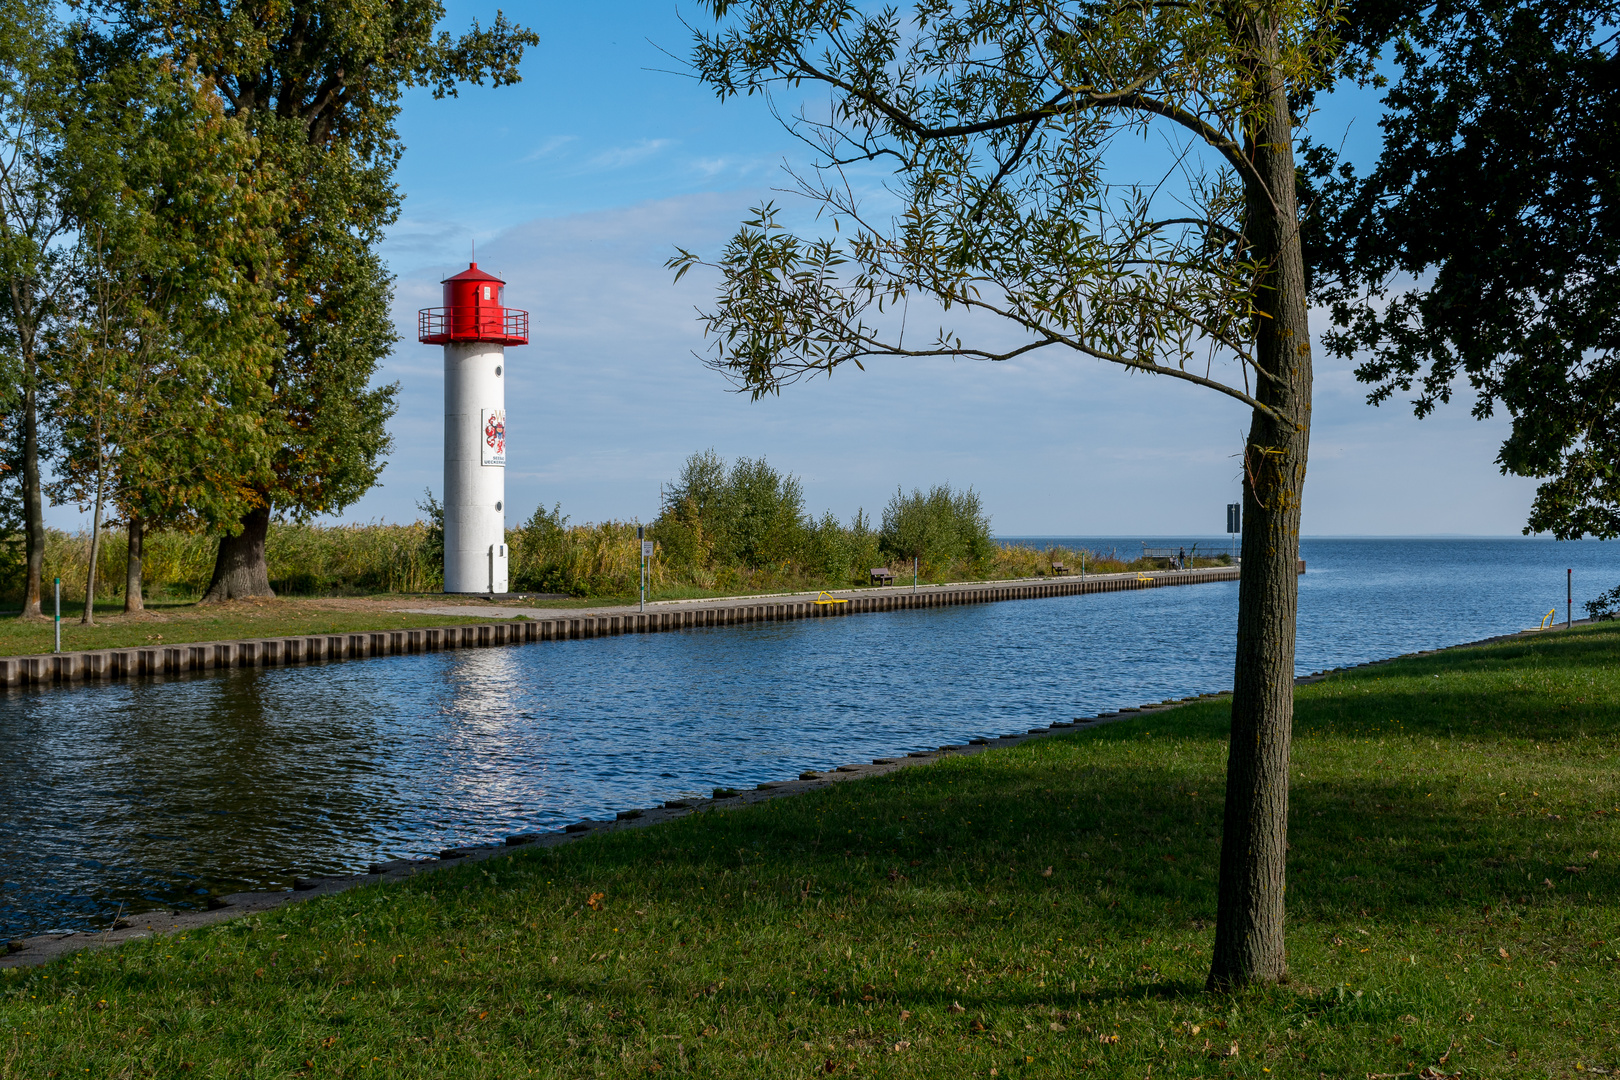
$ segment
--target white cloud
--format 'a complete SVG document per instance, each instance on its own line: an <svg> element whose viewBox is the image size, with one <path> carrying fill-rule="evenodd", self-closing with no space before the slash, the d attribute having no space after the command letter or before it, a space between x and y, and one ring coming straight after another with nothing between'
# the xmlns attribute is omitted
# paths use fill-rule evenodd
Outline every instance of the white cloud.
<svg viewBox="0 0 1620 1080"><path fill-rule="evenodd" d="M552 136L519 160L523 162L533 162L553 155L567 146L577 141L578 137L573 135Z"/></svg>
<svg viewBox="0 0 1620 1080"><path fill-rule="evenodd" d="M516 523L537 504L558 502L577 521L651 516L661 483L673 477L686 454L712 446L725 456L764 456L804 478L811 510L878 510L895 489L946 480L979 488L1002 534L1150 535L1217 532L1238 485L1236 458L1249 419L1241 405L1196 387L1125 373L1094 360L1047 351L1003 363L887 360L789 388L780 396L750 403L691 354L705 348L693 308L709 302L711 282L694 273L675 285L663 264L676 244L713 254L765 192L744 190L677 197L599 212L529 221L479 243L479 262L508 279L509 302L531 311L531 345L510 350L508 502ZM1513 533L1523 522L1534 483L1499 476L1492 463L1503 425L1475 422L1458 406L1419 423L1397 404L1371 410L1344 364L1321 360L1304 530L1311 534ZM384 482L346 515L354 520L411 518L422 487L441 488L439 350L414 341L414 308L438 302L438 280L462 264L449 260L401 273L397 319L406 338L384 376L402 381L402 409L393 426L398 444ZM932 332L938 318L912 309L911 327Z"/></svg>
<svg viewBox="0 0 1620 1080"><path fill-rule="evenodd" d="M586 163L587 168L605 170L619 169L640 163L657 154L665 148L674 144L675 140L660 138L644 139L627 146L617 147L602 151L592 156Z"/></svg>

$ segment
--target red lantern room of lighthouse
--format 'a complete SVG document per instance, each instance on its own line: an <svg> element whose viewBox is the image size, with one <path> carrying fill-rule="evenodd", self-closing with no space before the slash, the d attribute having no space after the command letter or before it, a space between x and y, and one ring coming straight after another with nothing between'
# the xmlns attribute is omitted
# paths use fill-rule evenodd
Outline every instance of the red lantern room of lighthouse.
<svg viewBox="0 0 1620 1080"><path fill-rule="evenodd" d="M504 476L506 432L504 347L528 343L528 312L504 307L504 280L473 265L443 282L444 307L419 311L419 340L444 347L444 588L447 593L503 594L509 591L508 555L504 540Z"/></svg>

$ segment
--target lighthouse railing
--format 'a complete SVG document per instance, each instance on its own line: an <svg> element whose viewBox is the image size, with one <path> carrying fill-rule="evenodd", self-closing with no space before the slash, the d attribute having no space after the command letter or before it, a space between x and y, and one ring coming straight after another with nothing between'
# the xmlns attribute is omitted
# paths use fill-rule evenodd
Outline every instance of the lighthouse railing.
<svg viewBox="0 0 1620 1080"><path fill-rule="evenodd" d="M498 341L510 344L528 342L529 316L526 310L497 307L462 307L419 309L419 340L428 343L441 343L451 341Z"/></svg>

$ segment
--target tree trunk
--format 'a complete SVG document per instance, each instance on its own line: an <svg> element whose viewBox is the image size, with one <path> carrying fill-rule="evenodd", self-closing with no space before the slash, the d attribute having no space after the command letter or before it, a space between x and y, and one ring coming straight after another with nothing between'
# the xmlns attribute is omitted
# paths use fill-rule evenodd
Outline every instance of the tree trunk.
<svg viewBox="0 0 1620 1080"><path fill-rule="evenodd" d="M142 588L142 564L144 544L144 520L137 514L131 514L128 523L128 551L124 613L144 611L144 600Z"/></svg>
<svg viewBox="0 0 1620 1080"><path fill-rule="evenodd" d="M92 522L92 533L89 557L84 611L81 616L81 625L94 625L94 606L96 595L98 564L102 535L103 491L103 480L98 473L97 489Z"/></svg>
<svg viewBox="0 0 1620 1080"><path fill-rule="evenodd" d="M23 480L26 568L24 603L20 618L26 619L43 619L42 604L42 579L45 533L43 518L43 500L39 461L39 439L36 379L30 370L23 405L24 445ZM24 360L31 369L33 361Z"/></svg>
<svg viewBox="0 0 1620 1080"><path fill-rule="evenodd" d="M1265 111L1245 150L1259 177L1246 179L1247 224L1256 257L1265 267L1257 288L1256 355L1263 374L1257 376L1256 398L1283 416L1278 419L1256 409L1245 449L1243 547L1231 728L1215 942L1208 986L1212 991L1287 980L1284 934L1288 811L1301 498L1306 472L1312 389L1312 362L1295 194L1292 123L1273 28L1263 23L1241 28L1254 51L1255 85L1266 88Z"/></svg>
<svg viewBox="0 0 1620 1080"><path fill-rule="evenodd" d="M265 547L271 508L267 505L246 513L241 522L242 528L238 535L221 537L212 581L201 602L207 603L247 597L274 597L268 578Z"/></svg>

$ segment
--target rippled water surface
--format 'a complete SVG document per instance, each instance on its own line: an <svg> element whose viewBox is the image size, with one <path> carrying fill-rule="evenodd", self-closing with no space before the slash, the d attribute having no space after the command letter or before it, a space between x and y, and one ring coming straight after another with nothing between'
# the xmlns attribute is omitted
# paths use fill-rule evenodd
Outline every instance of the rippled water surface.
<svg viewBox="0 0 1620 1080"><path fill-rule="evenodd" d="M424 854L727 785L743 786L823 767L1229 686L1236 583L1207 585L389 658L156 683L0 692L0 745L6 748L0 795L0 936L101 925L119 908L199 904L208 893L289 886L292 875L355 870L376 859ZM1307 671L1475 639L1531 625L1556 602L1562 619L1565 567L1576 569L1577 602L1620 581L1620 548L1593 542L1325 540L1306 543L1297 665Z"/></svg>

